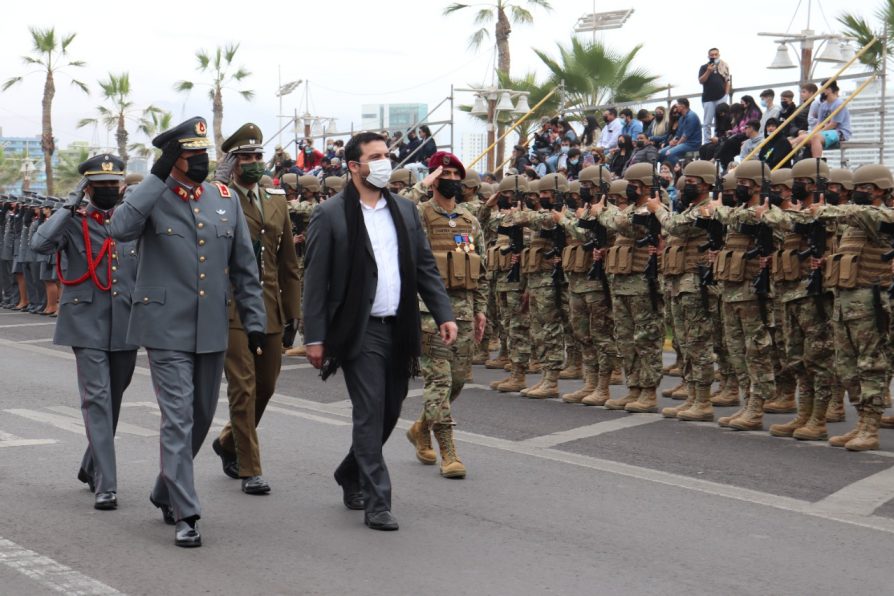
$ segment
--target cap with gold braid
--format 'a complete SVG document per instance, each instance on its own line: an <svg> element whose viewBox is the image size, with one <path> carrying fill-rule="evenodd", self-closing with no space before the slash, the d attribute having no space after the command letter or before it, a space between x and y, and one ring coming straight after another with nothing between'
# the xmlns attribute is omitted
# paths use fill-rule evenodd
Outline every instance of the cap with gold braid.
<svg viewBox="0 0 894 596"><path fill-rule="evenodd" d="M78 172L84 176L90 181L120 181L124 179L125 173L125 167L123 161L111 154L100 154L90 158L79 165Z"/></svg>
<svg viewBox="0 0 894 596"><path fill-rule="evenodd" d="M211 141L207 136L207 124L204 118L200 117L194 117L156 136L152 141L153 146L162 149L172 140L177 140L180 144L182 150L193 150L206 149L212 145Z"/></svg>

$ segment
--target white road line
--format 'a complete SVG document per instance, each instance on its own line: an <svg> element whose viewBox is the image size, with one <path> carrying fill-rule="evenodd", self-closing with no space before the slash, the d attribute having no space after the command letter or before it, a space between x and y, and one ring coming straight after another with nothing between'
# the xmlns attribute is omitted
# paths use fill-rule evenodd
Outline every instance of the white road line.
<svg viewBox="0 0 894 596"><path fill-rule="evenodd" d="M77 434L84 434L84 427L82 419L76 418L69 416L27 409L8 409L4 411L33 421L50 425L63 430Z"/></svg>
<svg viewBox="0 0 894 596"><path fill-rule="evenodd" d="M0 325L0 329L15 328L29 327L44 326L48 326L55 325L55 322L43 322L41 323L28 323L16 324Z"/></svg>
<svg viewBox="0 0 894 596"><path fill-rule="evenodd" d="M304 363L302 364L292 364L282 365L280 370L283 371L300 370L309 369L313 366L309 363Z"/></svg>
<svg viewBox="0 0 894 596"><path fill-rule="evenodd" d="M9 447L13 447L55 444L59 442L52 439L24 439L13 434L0 431L0 448Z"/></svg>
<svg viewBox="0 0 894 596"><path fill-rule="evenodd" d="M519 442L520 444L543 448L554 447L561 444L581 439L594 437L607 433L653 423L663 419L659 414L636 414L566 430L524 440Z"/></svg>
<svg viewBox="0 0 894 596"><path fill-rule="evenodd" d="M148 429L126 422L120 421L117 426L116 434L126 434L144 437L155 437L159 436L159 431ZM76 419L82 419L82 414L80 409L74 408L67 406L53 406L46 408L61 414L69 416Z"/></svg>
<svg viewBox="0 0 894 596"><path fill-rule="evenodd" d="M12 569L21 573L47 589L67 595L122 595L123 593L97 580L80 573L67 566L6 539L0 538L0 562Z"/></svg>
<svg viewBox="0 0 894 596"><path fill-rule="evenodd" d="M17 343L25 344L48 343L52 342L54 338L40 338L42 339L21 340Z"/></svg>
<svg viewBox="0 0 894 596"><path fill-rule="evenodd" d="M287 415L301 418L334 426L349 426L352 424L346 421L338 420L285 408L273 405L268 405L266 409L269 412L275 412Z"/></svg>
<svg viewBox="0 0 894 596"><path fill-rule="evenodd" d="M894 466L850 484L814 504L814 509L819 512L848 513L867 516L872 514L877 508L894 498Z"/></svg>

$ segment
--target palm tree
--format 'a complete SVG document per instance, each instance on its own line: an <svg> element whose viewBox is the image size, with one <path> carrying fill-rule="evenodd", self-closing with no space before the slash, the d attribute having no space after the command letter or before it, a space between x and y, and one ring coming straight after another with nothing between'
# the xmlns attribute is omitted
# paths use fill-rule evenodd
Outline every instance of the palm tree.
<svg viewBox="0 0 894 596"><path fill-rule="evenodd" d="M660 87L655 84L659 77L642 68L631 66L642 45L637 45L628 53L618 53L597 42L584 43L573 37L569 46L558 44L559 58L554 60L541 50L534 51L552 73L552 84L564 82L566 95L566 106L577 109L579 116L583 117L586 109L611 103L627 103L645 99L659 91Z"/></svg>
<svg viewBox="0 0 894 596"><path fill-rule="evenodd" d="M252 74L244 67L240 66L231 74L229 72L240 44L227 43L223 48L218 45L212 58L205 50L201 49L196 52L199 72L212 74L212 81L208 83L213 112L213 130L216 149L218 154L222 154L221 147L224 139L222 134L223 102L222 93L224 89L230 89L229 85L233 83L239 83ZM194 88L195 83L186 80L175 83L174 88L178 91L187 93ZM254 96L254 90L243 89L237 91L245 100L250 101Z"/></svg>
<svg viewBox="0 0 894 596"><path fill-rule="evenodd" d="M491 23L496 19L494 30L498 58L497 63L497 72L508 75L510 71L511 56L508 42L511 31L511 23L522 24L532 24L534 20L532 13L519 2L511 2L507 0L497 0L491 3L477 4L453 3L446 7L443 13L445 16L472 7L480 7L474 21L476 25L482 26L471 35L468 48L477 50L490 35L487 25ZM527 5L551 11L552 7L548 0L524 0Z"/></svg>
<svg viewBox="0 0 894 596"><path fill-rule="evenodd" d="M159 133L172 127L172 113L161 110L144 113L139 122L138 131L150 139L154 138ZM156 158L161 154L161 150L142 143L133 143L127 147L138 156L145 159Z"/></svg>
<svg viewBox="0 0 894 596"><path fill-rule="evenodd" d="M115 130L119 156L126 165L129 159L127 142L129 134L127 130L127 120L138 118L132 113L137 110L130 99L131 85L128 72L117 75L110 73L107 81L99 81L99 85L102 91L102 98L108 102L108 106L103 105L97 106L98 118L86 118L79 121L76 127L80 128L91 125L95 126L101 123L109 130ZM144 109L139 117L140 121L152 114L161 112L160 108L150 105Z"/></svg>
<svg viewBox="0 0 894 596"><path fill-rule="evenodd" d="M860 62L869 67L877 73L881 73L882 65L883 43L887 44L887 53L890 57L894 51L894 0L885 0L875 13L876 18L880 21L880 25L887 25L887 41L885 38L883 27L875 31L867 20L863 17L853 13L844 13L838 17L838 21L844 26L844 34L855 38L859 46L865 46L875 37L880 41L871 47L860 57Z"/></svg>
<svg viewBox="0 0 894 596"><path fill-rule="evenodd" d="M68 48L77 34L57 35L53 27L45 29L29 27L33 42L32 55L21 58L27 66L39 66L39 71L45 71L45 79L42 103L42 126L41 147L43 151L48 194L54 194L52 157L55 149L52 125L52 105L56 90L55 85L55 74L68 67L83 67L86 62L69 59ZM2 85L3 92L22 81L25 75L9 78ZM72 78L71 83L89 95L88 87L81 81Z"/></svg>
<svg viewBox="0 0 894 596"><path fill-rule="evenodd" d="M8 153L0 146L0 190L6 192L12 190L16 182L20 180L22 176L21 171L22 162L25 157L24 153Z"/></svg>

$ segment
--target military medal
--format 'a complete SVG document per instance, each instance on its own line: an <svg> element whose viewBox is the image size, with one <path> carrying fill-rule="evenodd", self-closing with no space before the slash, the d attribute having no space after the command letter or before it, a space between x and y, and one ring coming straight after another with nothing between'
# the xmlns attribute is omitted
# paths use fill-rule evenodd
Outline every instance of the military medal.
<svg viewBox="0 0 894 596"><path fill-rule="evenodd" d="M463 251L467 253L469 252L469 238L468 234L463 234L461 235L463 242Z"/></svg>
<svg viewBox="0 0 894 596"><path fill-rule="evenodd" d="M456 223L453 219L449 219L448 224L451 228L455 228L457 224Z"/></svg>
<svg viewBox="0 0 894 596"><path fill-rule="evenodd" d="M471 234L468 235L469 245L470 251L474 252L475 251L474 238Z"/></svg>
<svg viewBox="0 0 894 596"><path fill-rule="evenodd" d="M454 241L456 244L455 252L462 252L462 248L463 240L462 236L457 234L458 235L454 235ZM454 223L451 219L449 223Z"/></svg>

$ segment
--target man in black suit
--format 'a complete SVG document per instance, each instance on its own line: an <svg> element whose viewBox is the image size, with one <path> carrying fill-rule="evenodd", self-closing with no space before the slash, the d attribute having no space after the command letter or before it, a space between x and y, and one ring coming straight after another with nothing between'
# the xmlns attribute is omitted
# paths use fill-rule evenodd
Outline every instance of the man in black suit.
<svg viewBox="0 0 894 596"><path fill-rule="evenodd" d="M345 158L351 177L344 190L316 208L306 229L304 314L307 359L320 370L324 380L341 366L353 406L352 448L336 471L335 478L344 491L344 504L350 509L365 509L364 524L375 530L398 530L398 524L391 512L391 483L381 450L397 422L407 392L409 376L418 374L418 359L421 347L421 323L417 295L424 301L439 327L441 338L448 346L456 340L457 327L448 297L424 233L415 204L385 190L392 168L383 136L365 131L353 137L345 147Z"/></svg>

